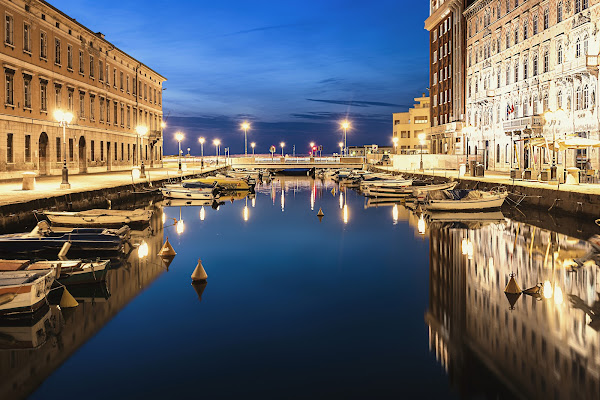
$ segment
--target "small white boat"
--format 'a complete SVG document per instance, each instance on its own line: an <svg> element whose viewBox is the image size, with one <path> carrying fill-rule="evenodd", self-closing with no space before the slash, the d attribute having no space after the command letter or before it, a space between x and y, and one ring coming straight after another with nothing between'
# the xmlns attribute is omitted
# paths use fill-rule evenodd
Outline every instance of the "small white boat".
<svg viewBox="0 0 600 400"><path fill-rule="evenodd" d="M427 211L426 218L431 222L481 222L500 223L505 221L505 218L501 210L495 210L491 211L471 212L463 212L459 211L455 212L439 211Z"/></svg>
<svg viewBox="0 0 600 400"><path fill-rule="evenodd" d="M46 303L46 297L51 288L57 270L52 270L30 271L12 271L0 273L0 315L19 313L29 313L33 312Z"/></svg>
<svg viewBox="0 0 600 400"><path fill-rule="evenodd" d="M213 189L196 189L184 188L180 186L178 187L166 187L160 189L164 197L170 199L177 199L200 200L213 200L218 198L218 194L215 194Z"/></svg>
<svg viewBox="0 0 600 400"><path fill-rule="evenodd" d="M93 209L89 210L76 212L44 211L42 212L50 221L54 225L77 226L107 226L136 224L143 224L148 223L153 214L153 210L138 209L131 210Z"/></svg>
<svg viewBox="0 0 600 400"><path fill-rule="evenodd" d="M391 188L396 188L410 186L413 184L413 180L407 179L388 179L386 180L381 180L363 181L360 186L361 190L365 190L367 188L382 188L386 187Z"/></svg>
<svg viewBox="0 0 600 400"><path fill-rule="evenodd" d="M496 209L501 207L509 193L503 192L491 192L475 190L443 190L429 193L429 199L424 203L424 208L429 211L472 211L488 209Z"/></svg>
<svg viewBox="0 0 600 400"><path fill-rule="evenodd" d="M445 182L447 183L435 184L427 185L414 187L412 195L417 198L418 202L424 202L426 199L428 193L432 191L443 190L453 190L457 186L458 182Z"/></svg>
<svg viewBox="0 0 600 400"><path fill-rule="evenodd" d="M405 186L403 187L367 187L363 190L364 194L368 197L404 197L412 195L413 191L412 186Z"/></svg>

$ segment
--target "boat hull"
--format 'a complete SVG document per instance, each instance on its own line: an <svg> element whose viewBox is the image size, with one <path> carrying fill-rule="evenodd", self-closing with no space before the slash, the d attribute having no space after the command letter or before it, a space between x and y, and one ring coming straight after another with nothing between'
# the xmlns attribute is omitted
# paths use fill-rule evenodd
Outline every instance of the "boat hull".
<svg viewBox="0 0 600 400"><path fill-rule="evenodd" d="M473 211L489 209L500 209L506 199L506 195L499 195L489 198L453 200L431 200L423 207L427 210L434 211Z"/></svg>
<svg viewBox="0 0 600 400"><path fill-rule="evenodd" d="M183 188L179 189L171 188L161 188L161 191L164 197L171 199L199 200L209 200L211 201L215 199L212 190L205 190L187 189Z"/></svg>
<svg viewBox="0 0 600 400"><path fill-rule="evenodd" d="M91 210L87 212L57 212L45 211L44 213L53 225L74 226L118 226L134 224L143 224L148 223L153 213L153 210L138 210L129 213L117 212L121 210Z"/></svg>
<svg viewBox="0 0 600 400"><path fill-rule="evenodd" d="M0 275L0 315L35 312L39 308L46 303L46 297L54 281L55 270L47 270L45 271L28 271L6 272ZM23 283L7 283L6 279L27 279L31 282Z"/></svg>

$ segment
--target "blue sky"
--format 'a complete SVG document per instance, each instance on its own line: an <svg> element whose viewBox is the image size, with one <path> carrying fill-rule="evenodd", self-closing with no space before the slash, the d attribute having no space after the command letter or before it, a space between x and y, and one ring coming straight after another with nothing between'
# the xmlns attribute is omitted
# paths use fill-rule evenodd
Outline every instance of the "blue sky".
<svg viewBox="0 0 600 400"><path fill-rule="evenodd" d="M202 135L210 141L218 137L232 153L243 152L244 136L238 125L247 118L252 124L248 140L257 142L257 151L266 153L270 145L284 141L290 152L294 143L298 153L306 152L308 141L323 143L326 152L333 152L341 137L338 121L347 115L354 127L348 134L348 145L391 144L392 112L405 111L428 86L428 35L423 26L428 14L428 1L384 0L370 1L306 0L302 2L261 0L189 1L168 2L155 0L114 2L101 2L94 0L52 0L52 4L94 31L101 31L109 41L165 76L164 113L168 126L165 132L165 153L176 153L175 130L181 130L187 135L182 147L192 147L192 153L199 153L197 138Z"/></svg>

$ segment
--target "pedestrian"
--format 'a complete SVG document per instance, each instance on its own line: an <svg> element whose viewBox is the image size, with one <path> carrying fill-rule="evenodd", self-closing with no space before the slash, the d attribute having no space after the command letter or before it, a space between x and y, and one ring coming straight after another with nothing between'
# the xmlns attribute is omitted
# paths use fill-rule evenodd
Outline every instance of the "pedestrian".
<svg viewBox="0 0 600 400"><path fill-rule="evenodd" d="M585 169L588 170L592 170L592 164L590 159L588 158L586 163L585 165Z"/></svg>

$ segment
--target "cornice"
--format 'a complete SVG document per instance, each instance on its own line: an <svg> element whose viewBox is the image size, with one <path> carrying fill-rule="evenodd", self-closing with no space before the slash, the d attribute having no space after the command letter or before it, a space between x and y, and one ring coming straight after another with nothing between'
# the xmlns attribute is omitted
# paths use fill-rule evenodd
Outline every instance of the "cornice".
<svg viewBox="0 0 600 400"><path fill-rule="evenodd" d="M476 1L466 8L463 14L467 19L471 17L476 13L480 11L492 2L492 0L478 0L480 1Z"/></svg>
<svg viewBox="0 0 600 400"><path fill-rule="evenodd" d="M445 17L449 14L455 11L462 15L462 0L447 0L430 15L425 21L425 29L430 31Z"/></svg>

